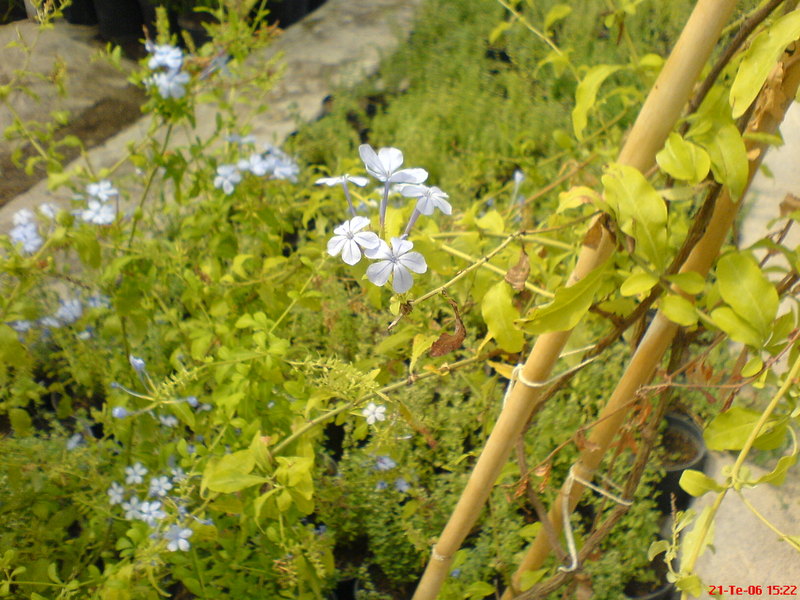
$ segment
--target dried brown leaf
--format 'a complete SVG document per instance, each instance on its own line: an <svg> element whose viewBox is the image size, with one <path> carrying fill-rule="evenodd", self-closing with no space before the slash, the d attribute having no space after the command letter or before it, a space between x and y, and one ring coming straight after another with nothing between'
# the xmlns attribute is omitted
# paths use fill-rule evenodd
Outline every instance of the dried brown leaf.
<svg viewBox="0 0 800 600"><path fill-rule="evenodd" d="M800 198L791 194L787 194L784 199L780 204L780 216L785 217L796 211L800 210Z"/></svg>
<svg viewBox="0 0 800 600"><path fill-rule="evenodd" d="M432 345L428 355L435 357L443 356L461 347L466 335L466 330L460 316L457 304L449 298L446 299L453 309L456 327L454 334L446 333L442 333L436 341Z"/></svg>
<svg viewBox="0 0 800 600"><path fill-rule="evenodd" d="M520 254L517 264L508 271L505 276L505 281L511 285L513 289L519 292L525 289L525 284L530 271L530 265L527 254L525 251L524 247L521 247Z"/></svg>

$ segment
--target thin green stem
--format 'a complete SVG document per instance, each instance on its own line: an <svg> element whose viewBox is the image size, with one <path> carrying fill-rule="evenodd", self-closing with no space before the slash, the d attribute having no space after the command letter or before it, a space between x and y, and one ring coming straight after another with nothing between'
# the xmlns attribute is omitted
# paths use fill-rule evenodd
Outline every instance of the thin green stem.
<svg viewBox="0 0 800 600"><path fill-rule="evenodd" d="M318 276L318 274L324 265L328 257L326 253L322 258L318 266L309 276L301 288L283 312L278 318L269 330L269 333L273 333L276 328L290 312L297 303L313 279Z"/></svg>
<svg viewBox="0 0 800 600"><path fill-rule="evenodd" d="M191 550L192 560L193 566L199 582L203 598L208 598L206 591L204 578L202 569L200 567L199 562L197 556L196 548L192 545Z"/></svg>
<svg viewBox="0 0 800 600"><path fill-rule="evenodd" d="M137 216L142 210L145 201L148 195L156 175L160 167L156 165L151 169L144 189L138 204L127 245L128 249L131 247L139 221L141 220L141 216ZM173 129L173 123L167 125L166 132L159 155L160 156L164 154L168 145Z"/></svg>

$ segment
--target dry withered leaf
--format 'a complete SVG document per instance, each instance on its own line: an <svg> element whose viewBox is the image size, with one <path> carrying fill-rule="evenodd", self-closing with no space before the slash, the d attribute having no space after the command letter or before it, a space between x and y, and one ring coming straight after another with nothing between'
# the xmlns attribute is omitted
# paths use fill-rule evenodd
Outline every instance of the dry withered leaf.
<svg viewBox="0 0 800 600"><path fill-rule="evenodd" d="M576 445L581 452L586 451L584 450L595 451L601 447L598 444L590 442L587 438L584 429L579 429L575 435L575 441Z"/></svg>
<svg viewBox="0 0 800 600"><path fill-rule="evenodd" d="M457 304L451 298L445 298L453 309L455 320L455 331L453 334L447 333L442 333L436 341L432 345L428 355L435 357L443 356L461 347L466 335L466 331L462 320L460 316Z"/></svg>
<svg viewBox="0 0 800 600"><path fill-rule="evenodd" d="M523 245L520 250L520 255L517 264L508 271L505 276L505 281L509 283L513 289L519 292L523 291L530 271L530 264Z"/></svg>
<svg viewBox="0 0 800 600"><path fill-rule="evenodd" d="M550 480L552 467L552 465L549 461L540 465L533 470L534 475L542 479L537 488L539 493L543 492L546 488Z"/></svg>
<svg viewBox="0 0 800 600"><path fill-rule="evenodd" d="M800 198L791 194L787 194L784 199L780 204L780 216L785 217L796 211L800 210Z"/></svg>

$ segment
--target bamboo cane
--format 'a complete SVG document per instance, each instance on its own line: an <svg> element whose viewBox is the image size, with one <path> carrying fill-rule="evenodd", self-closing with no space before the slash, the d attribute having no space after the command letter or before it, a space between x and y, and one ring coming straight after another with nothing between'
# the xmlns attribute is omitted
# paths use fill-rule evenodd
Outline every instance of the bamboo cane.
<svg viewBox="0 0 800 600"><path fill-rule="evenodd" d="M654 163L656 154L663 146L667 136L678 119L702 70L735 6L735 0L699 0L673 50L668 58L637 119L619 156L619 162L646 172ZM544 389L515 384L454 510L431 554L430 559L412 600L434 600L450 570L454 555L475 523L515 443L542 396ZM528 382L545 382L569 338L571 331L545 333L538 338L522 369L522 375ZM567 284L574 284L605 262L614 250L614 238L598 218L584 240L576 266Z"/></svg>
<svg viewBox="0 0 800 600"><path fill-rule="evenodd" d="M678 325L671 322L659 310L610 399L598 418L599 423L591 432L588 443L573 467L582 479L590 479L628 415L632 399L640 387L649 381L678 329ZM704 276L708 273L729 232L741 203L732 201L726 188L716 202L708 228L681 268L681 272L693 271ZM783 100L779 106L772 106L755 114L750 123L756 125L748 130L759 133L775 133L800 85L800 58L786 58L776 68L782 70L780 90L770 89L768 93ZM508 600L519 594L519 582L523 572L539 568L551 550L548 538L540 533L529 548L502 599ZM569 490L569 510L574 510L585 487L574 479L569 486L565 485L547 515L556 532L562 531L564 497ZM748 188L763 158L765 145L746 140L746 146L750 157Z"/></svg>

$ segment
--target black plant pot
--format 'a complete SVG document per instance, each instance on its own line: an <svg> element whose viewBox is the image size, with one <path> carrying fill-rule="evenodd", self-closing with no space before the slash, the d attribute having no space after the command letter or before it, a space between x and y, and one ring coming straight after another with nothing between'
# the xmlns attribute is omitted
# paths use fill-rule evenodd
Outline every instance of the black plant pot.
<svg viewBox="0 0 800 600"><path fill-rule="evenodd" d="M670 514L672 507L672 497L674 496L676 510L687 510L692 497L678 485L684 470L691 469L703 472L707 456L706 448L701 429L688 417L675 413L670 413L665 416L667 427L662 436L662 446L665 452L664 466L666 470L666 476L656 485L658 508L665 514Z"/></svg>
<svg viewBox="0 0 800 600"><path fill-rule="evenodd" d="M632 581L627 584L624 590L625 597L634 600L664 600L672 598L675 591L675 585L667 581L666 577L668 570L662 555L659 555L651 561L650 567L656 578L660 583L648 583L644 584L637 581Z"/></svg>
<svg viewBox="0 0 800 600"><path fill-rule="evenodd" d="M93 0L72 0L71 4L63 10L65 18L70 24L83 25L94 25L98 23L98 19Z"/></svg>

